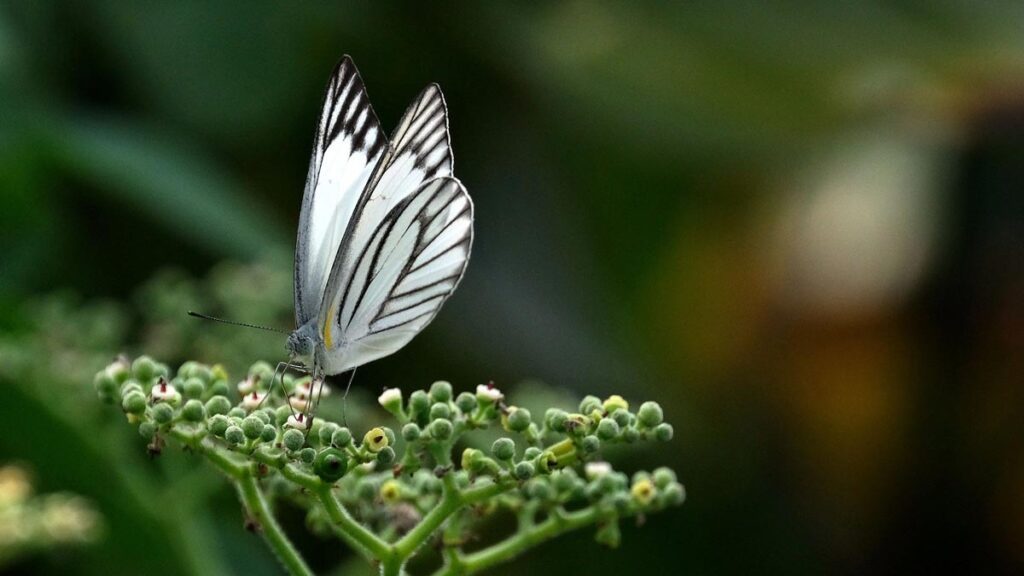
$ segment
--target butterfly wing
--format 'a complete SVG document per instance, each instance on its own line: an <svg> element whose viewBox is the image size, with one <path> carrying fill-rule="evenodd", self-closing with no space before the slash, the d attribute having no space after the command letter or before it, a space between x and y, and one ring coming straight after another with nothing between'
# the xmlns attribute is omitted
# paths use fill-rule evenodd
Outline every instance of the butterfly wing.
<svg viewBox="0 0 1024 576"><path fill-rule="evenodd" d="M324 103L315 134L314 146L303 198L295 257L295 298L296 326L302 326L319 314L330 273L343 239L369 180L388 149L388 143L366 94L363 82L351 59L345 55L335 67L325 92Z"/></svg>
<svg viewBox="0 0 1024 576"><path fill-rule="evenodd" d="M337 300L338 306L330 311L324 332L327 355L322 361L326 373L335 374L393 353L405 345L430 322L461 280L468 262L472 243L473 204L459 180L445 176L422 184L392 208L370 233L354 258L352 273L348 275Z"/></svg>

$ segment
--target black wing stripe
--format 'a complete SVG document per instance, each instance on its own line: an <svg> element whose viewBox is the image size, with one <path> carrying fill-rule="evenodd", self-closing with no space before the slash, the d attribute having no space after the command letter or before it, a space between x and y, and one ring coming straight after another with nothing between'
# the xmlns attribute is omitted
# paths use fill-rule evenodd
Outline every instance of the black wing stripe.
<svg viewBox="0 0 1024 576"><path fill-rule="evenodd" d="M436 309L430 309L414 317L392 325L387 325L383 327L375 329L371 328L370 332L368 332L368 335L378 334L386 331L390 331L394 329L417 321L436 312Z"/></svg>
<svg viewBox="0 0 1024 576"><path fill-rule="evenodd" d="M418 287L399 293L393 293L391 296L392 299L397 299L408 296L413 295L422 291L427 290L441 284L451 282L453 283L459 279L461 275L459 274L454 274ZM396 284L397 289L398 284Z"/></svg>
<svg viewBox="0 0 1024 576"><path fill-rule="evenodd" d="M434 235L434 238L438 238L451 226L457 222L472 209L468 204L463 210L453 217ZM414 253L412 260L414 264L418 257L430 246L429 242L417 247L417 249ZM452 201L458 198L456 195ZM444 207L446 207L451 204L450 203Z"/></svg>
<svg viewBox="0 0 1024 576"><path fill-rule="evenodd" d="M374 323L379 322L388 318L410 310L423 305L437 299L444 297L444 294L436 294L438 295L429 296L419 301L402 307L396 310L390 311L384 314L378 316L374 319Z"/></svg>
<svg viewBox="0 0 1024 576"><path fill-rule="evenodd" d="M384 221L380 223L371 237L371 241L367 244L367 248L374 247L372 259L367 274L373 274L372 278L364 278L359 289L359 294L354 304L351 308L352 314L346 322L342 322L341 317L344 311L348 307L346 303L361 269L361 265L369 250L364 250L357 259L354 273L347 284L338 313L338 324L348 328L355 316L355 311L359 309L369 288L379 272L381 259L384 247L390 245L389 241L394 233L397 225L406 209L417 200L421 200L423 204L417 211L415 216L411 218L408 226L398 232L400 236L405 234L412 226L422 222L424 212L433 200L446 187L442 186L431 187L424 186L415 194L406 199L388 214ZM429 192L429 197L424 202L420 199Z"/></svg>

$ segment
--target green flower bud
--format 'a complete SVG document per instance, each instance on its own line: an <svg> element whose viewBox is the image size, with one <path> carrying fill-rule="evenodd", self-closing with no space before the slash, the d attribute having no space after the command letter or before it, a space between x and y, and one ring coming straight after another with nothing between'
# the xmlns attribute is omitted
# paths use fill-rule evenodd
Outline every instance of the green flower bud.
<svg viewBox="0 0 1024 576"><path fill-rule="evenodd" d="M421 433L421 429L417 424L413 423L407 423L402 429L402 433L403 439L407 442L414 442L420 438Z"/></svg>
<svg viewBox="0 0 1024 576"><path fill-rule="evenodd" d="M126 360L118 360L107 366L104 372L114 380L116 384L122 384L131 377L130 367Z"/></svg>
<svg viewBox="0 0 1024 576"><path fill-rule="evenodd" d="M243 419L241 427L246 437L250 439L255 439L261 436L264 425L263 421L255 415L250 415Z"/></svg>
<svg viewBox="0 0 1024 576"><path fill-rule="evenodd" d="M122 407L124 411L130 414L142 414L145 410L147 402L145 396L141 392L133 391L124 396L122 400Z"/></svg>
<svg viewBox="0 0 1024 576"><path fill-rule="evenodd" d="M205 409L203 403L197 399L191 399L186 402L181 413L184 419L191 422L199 422L206 418Z"/></svg>
<svg viewBox="0 0 1024 576"><path fill-rule="evenodd" d="M330 444L337 448L343 448L349 446L352 442L352 435L349 429L345 427L339 427L332 435Z"/></svg>
<svg viewBox="0 0 1024 576"><path fill-rule="evenodd" d="M603 403L604 410L610 415L619 410L623 410L628 411L629 405L627 401L618 395L611 395Z"/></svg>
<svg viewBox="0 0 1024 576"><path fill-rule="evenodd" d="M498 460L507 461L512 459L515 455L515 444L510 438L499 438L492 443L491 451L492 455Z"/></svg>
<svg viewBox="0 0 1024 576"><path fill-rule="evenodd" d="M548 428L553 431L558 432L564 431L566 421L568 420L568 413L562 410L555 408L547 409L545 416L545 422Z"/></svg>
<svg viewBox="0 0 1024 576"><path fill-rule="evenodd" d="M288 420L291 415L291 407L283 405L276 408L274 414L274 421L279 426L283 426ZM244 410L236 409L232 411L232 415L237 410L241 410L241 415L244 416L245 414Z"/></svg>
<svg viewBox="0 0 1024 576"><path fill-rule="evenodd" d="M97 373L94 378L94 387L99 398L105 402L113 402L118 394L118 382L109 374L109 370L104 370Z"/></svg>
<svg viewBox="0 0 1024 576"><path fill-rule="evenodd" d="M670 485L676 483L677 479L674 471L666 467L660 467L653 471L652 477L656 486L659 490L667 488Z"/></svg>
<svg viewBox="0 0 1024 576"><path fill-rule="evenodd" d="M203 381L196 377L190 377L183 384L182 390L185 397L188 398L200 398L205 391L205 385Z"/></svg>
<svg viewBox="0 0 1024 576"><path fill-rule="evenodd" d="M654 498L656 494L656 489L653 483L647 479L634 483L630 491L633 498L636 502L642 506L648 505Z"/></svg>
<svg viewBox="0 0 1024 576"><path fill-rule="evenodd" d="M247 413L245 410L239 407L235 407L228 411L228 416L233 417L242 418L246 417Z"/></svg>
<svg viewBox="0 0 1024 576"><path fill-rule="evenodd" d="M415 390L410 396L409 403L409 407L412 417L417 420L425 420L428 415L431 403L427 393L421 390Z"/></svg>
<svg viewBox="0 0 1024 576"><path fill-rule="evenodd" d="M314 462L316 455L316 450L310 447L305 447L307 448L302 448L299 452L299 457L301 461L308 464L312 464Z"/></svg>
<svg viewBox="0 0 1024 576"><path fill-rule="evenodd" d="M139 424L138 432L141 436L148 441L153 439L156 434L156 428L155 424L149 421L144 421Z"/></svg>
<svg viewBox="0 0 1024 576"><path fill-rule="evenodd" d="M216 436L220 437L224 437L226 431L229 426L229 420L224 414L215 414L210 419L208 425L209 431Z"/></svg>
<svg viewBox="0 0 1024 576"><path fill-rule="evenodd" d="M602 403L600 399L592 395L588 395L583 398L579 405L579 412L585 414L591 414L593 411L602 409Z"/></svg>
<svg viewBox="0 0 1024 576"><path fill-rule="evenodd" d="M293 452L300 450L305 443L305 437L303 432L295 428L291 428L284 432L282 439L282 442L284 446L288 451Z"/></svg>
<svg viewBox="0 0 1024 576"><path fill-rule="evenodd" d="M401 484L392 478L382 483L380 490L380 496L382 501L389 504L393 504L401 500Z"/></svg>
<svg viewBox="0 0 1024 576"><path fill-rule="evenodd" d="M384 446L377 454L377 462L382 466L388 466L392 464L396 458L396 454L394 450L391 446Z"/></svg>
<svg viewBox="0 0 1024 576"><path fill-rule="evenodd" d="M264 408L253 412L252 415L256 417L264 424L271 424L274 420L274 414L273 410L268 408Z"/></svg>
<svg viewBox="0 0 1024 576"><path fill-rule="evenodd" d="M600 421L597 427L596 433L598 438L602 440L607 441L614 439L619 435L620 429L618 423L613 419L605 418Z"/></svg>
<svg viewBox="0 0 1024 576"><path fill-rule="evenodd" d="M476 464L476 462L484 456L480 450L472 448L467 448L462 452L461 463L461 468L464 470L473 470Z"/></svg>
<svg viewBox="0 0 1024 576"><path fill-rule="evenodd" d="M231 403L225 396L217 395L210 398L207 402L205 406L207 413L213 415L221 415L229 413L231 409Z"/></svg>
<svg viewBox="0 0 1024 576"><path fill-rule="evenodd" d="M171 422L174 416L174 410L169 404L163 403L159 403L151 407L151 418L157 423L162 425Z"/></svg>
<svg viewBox="0 0 1024 576"><path fill-rule="evenodd" d="M224 436L227 442L232 445L241 445L245 440L245 435L241 427L231 425L226 430Z"/></svg>
<svg viewBox="0 0 1024 576"><path fill-rule="evenodd" d="M377 489L374 482L368 478L360 478L355 488L356 497L361 500L368 501L372 501L377 493Z"/></svg>
<svg viewBox="0 0 1024 576"><path fill-rule="evenodd" d="M629 428L623 429L621 439L627 443L632 443L637 441L639 437L639 434L635 428Z"/></svg>
<svg viewBox="0 0 1024 576"><path fill-rule="evenodd" d="M389 444L389 440L383 429L379 427L376 427L369 430L364 436L362 446L372 453L376 453L378 452Z"/></svg>
<svg viewBox="0 0 1024 576"><path fill-rule="evenodd" d="M131 372L135 378L142 382L147 382L153 379L156 375L157 367L155 362L149 356L141 356L132 363Z"/></svg>
<svg viewBox="0 0 1024 576"><path fill-rule="evenodd" d="M270 443L274 442L277 438L277 430L273 425L265 424L260 434L260 440L266 443Z"/></svg>
<svg viewBox="0 0 1024 576"><path fill-rule="evenodd" d="M464 414L469 414L476 410L478 403L474 395L467 392L462 392L457 397L455 403L459 410Z"/></svg>
<svg viewBox="0 0 1024 576"><path fill-rule="evenodd" d="M507 416L507 423L509 430L516 432L523 432L528 428L532 421L530 411L524 408L514 407L509 409Z"/></svg>
<svg viewBox="0 0 1024 576"><path fill-rule="evenodd" d="M610 548L614 548L618 547L621 541L621 533L619 527L618 522L614 520L610 520L600 525L595 535L595 541Z"/></svg>
<svg viewBox="0 0 1024 576"><path fill-rule="evenodd" d="M450 419L451 415L451 411L448 405L443 403L435 403L430 410L430 420L445 419Z"/></svg>
<svg viewBox="0 0 1024 576"><path fill-rule="evenodd" d="M623 492L618 492L613 494L611 500L614 507L619 514L624 514L629 511L631 502L631 497Z"/></svg>
<svg viewBox="0 0 1024 576"><path fill-rule="evenodd" d="M261 381L269 384L274 375L275 370L270 364L264 361L260 361L253 364L249 369L247 374L249 378L257 378Z"/></svg>
<svg viewBox="0 0 1024 576"><path fill-rule="evenodd" d="M543 501L549 500L552 496L553 492L549 482L542 478L534 478L527 483L526 488L527 495L531 498Z"/></svg>
<svg viewBox="0 0 1024 576"><path fill-rule="evenodd" d="M653 428L663 422L663 413L662 409L658 403L651 401L647 401L641 405L637 413L638 422L642 426L648 428Z"/></svg>
<svg viewBox="0 0 1024 576"><path fill-rule="evenodd" d="M534 467L532 463L525 461L521 461L515 465L514 470L515 477L520 480L528 480L534 475Z"/></svg>
<svg viewBox="0 0 1024 576"><path fill-rule="evenodd" d="M327 482L334 482L338 480L347 472L348 460L344 452L335 448L327 448L320 451L314 461L313 467L316 474L323 480Z"/></svg>
<svg viewBox="0 0 1024 576"><path fill-rule="evenodd" d="M122 397L134 391L141 392L145 392L139 381L132 379L126 379L122 385L120 390Z"/></svg>
<svg viewBox="0 0 1024 576"><path fill-rule="evenodd" d="M665 423L661 423L655 427L654 431L656 439L660 441L667 441L671 440L674 434L674 430L671 424Z"/></svg>
<svg viewBox="0 0 1024 576"><path fill-rule="evenodd" d="M432 438L439 440L446 440L451 437L453 430L453 426L450 420L444 419L437 419L430 423L429 430Z"/></svg>
<svg viewBox="0 0 1024 576"><path fill-rule="evenodd" d="M217 379L212 382L209 386L208 391L210 395L219 396L226 396L229 391L229 385L226 379Z"/></svg>
<svg viewBox="0 0 1024 576"><path fill-rule="evenodd" d="M577 477L575 471L570 468L566 468L558 471L552 474L551 479L552 484L556 492L561 493L569 492L572 488L574 482Z"/></svg>
<svg viewBox="0 0 1024 576"><path fill-rule="evenodd" d="M190 376L199 379L204 386L211 380L212 374L210 367L203 364L196 364L193 368Z"/></svg>
<svg viewBox="0 0 1024 576"><path fill-rule="evenodd" d="M588 435L583 438L580 445L582 449L585 454L592 454L596 452L600 449L600 441L597 436L593 435Z"/></svg>
<svg viewBox="0 0 1024 576"><path fill-rule="evenodd" d="M543 451L539 448L531 446L526 448L523 455L524 460L532 460L537 458Z"/></svg>
<svg viewBox="0 0 1024 576"><path fill-rule="evenodd" d="M686 496L685 487L678 483L673 483L665 487L662 494L666 505L680 505L684 503Z"/></svg>
<svg viewBox="0 0 1024 576"><path fill-rule="evenodd" d="M321 446L329 446L334 433L340 427L336 424L331 422L326 422L319 427L317 436Z"/></svg>
<svg viewBox="0 0 1024 576"><path fill-rule="evenodd" d="M435 402L446 403L451 400L453 393L452 387L450 383L445 381L436 381L430 386L429 393L430 398Z"/></svg>

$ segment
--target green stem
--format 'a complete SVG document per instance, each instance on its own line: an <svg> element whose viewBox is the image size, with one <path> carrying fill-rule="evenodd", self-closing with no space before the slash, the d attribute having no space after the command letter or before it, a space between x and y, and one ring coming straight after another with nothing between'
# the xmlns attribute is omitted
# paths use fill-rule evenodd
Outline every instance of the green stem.
<svg viewBox="0 0 1024 576"><path fill-rule="evenodd" d="M446 564L436 573L440 575L471 574L510 560L526 550L565 533L598 522L605 516L597 507L593 506L585 509L569 513L554 511L547 519L500 542L471 554L449 554L446 559Z"/></svg>
<svg viewBox="0 0 1024 576"><path fill-rule="evenodd" d="M335 532L351 546L369 560L377 559L382 561L393 554L391 547L384 541L356 521L340 503L331 491L329 484L318 488L316 493L336 528Z"/></svg>
<svg viewBox="0 0 1024 576"><path fill-rule="evenodd" d="M235 481L241 498L246 508L259 524L262 535L267 543L290 573L297 576L313 576L313 573L289 540L270 512L266 501L256 479L249 474L245 474Z"/></svg>

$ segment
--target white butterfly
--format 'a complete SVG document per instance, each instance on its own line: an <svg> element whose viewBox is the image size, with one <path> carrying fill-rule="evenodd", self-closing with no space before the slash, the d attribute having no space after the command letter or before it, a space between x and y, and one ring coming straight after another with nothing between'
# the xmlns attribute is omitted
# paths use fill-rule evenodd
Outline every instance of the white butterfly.
<svg viewBox="0 0 1024 576"><path fill-rule="evenodd" d="M473 232L473 204L463 185L453 177L446 104L436 83L425 88L404 114L390 141L383 133L352 60L346 55L337 65L327 86L303 198L295 256L294 280L296 329L287 339L288 354L312 372L314 382L394 353L405 345L431 321L463 277L470 255Z"/></svg>

